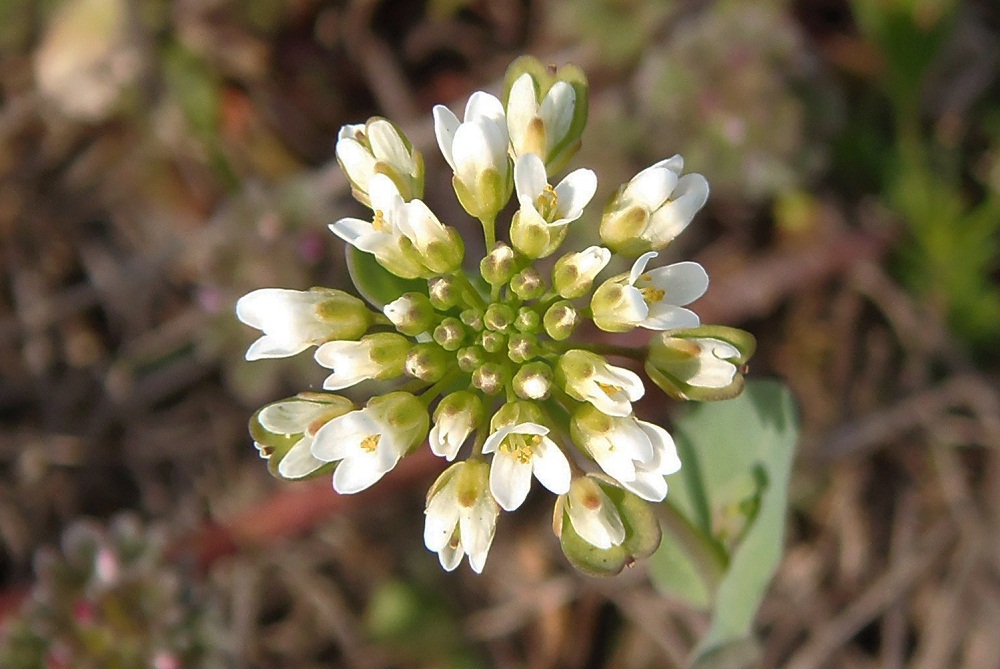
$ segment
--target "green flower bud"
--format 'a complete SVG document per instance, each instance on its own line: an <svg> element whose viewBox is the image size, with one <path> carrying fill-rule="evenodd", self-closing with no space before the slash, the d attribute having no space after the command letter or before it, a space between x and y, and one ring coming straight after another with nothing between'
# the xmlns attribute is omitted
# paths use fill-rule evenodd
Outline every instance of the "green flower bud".
<svg viewBox="0 0 1000 669"><path fill-rule="evenodd" d="M593 246L581 252L564 255L557 261L553 270L553 284L557 292L566 299L572 299L580 297L590 291L595 278L604 268L610 260L611 254L609 250L598 246Z"/></svg>
<svg viewBox="0 0 1000 669"><path fill-rule="evenodd" d="M515 258L514 251L503 242L499 242L494 248L480 263L480 272L484 280L492 286L500 286L506 284L512 277L515 271Z"/></svg>
<svg viewBox="0 0 1000 669"><path fill-rule="evenodd" d="M512 382L515 393L524 400L542 400L547 399L551 391L553 375L552 369L546 363L539 361L524 365L515 375Z"/></svg>
<svg viewBox="0 0 1000 669"><path fill-rule="evenodd" d="M466 309L461 312L460 319L463 323L474 331L481 332L484 326L482 312L476 309Z"/></svg>
<svg viewBox="0 0 1000 669"><path fill-rule="evenodd" d="M509 337L508 344L508 356L511 361L520 364L528 361L539 355L539 348L537 342L537 338L532 334L516 334Z"/></svg>
<svg viewBox="0 0 1000 669"><path fill-rule="evenodd" d="M627 255L633 256L640 255L639 249L646 250L643 244L635 248L639 235L647 226L649 222L649 211L643 207L635 205L620 209L616 209L612 207L605 211L600 226L601 241L608 247L619 252L626 250L630 251Z"/></svg>
<svg viewBox="0 0 1000 669"><path fill-rule="evenodd" d="M391 427L399 433L406 436L405 453L411 453L423 443L429 432L430 420L426 406L419 399L407 392L397 391L373 398L367 403L367 407L375 410L382 415Z"/></svg>
<svg viewBox="0 0 1000 669"><path fill-rule="evenodd" d="M543 413L535 401L516 400L505 404L497 411L491 421L491 432L495 432L501 428L510 425L516 425L528 422L540 424L544 424Z"/></svg>
<svg viewBox="0 0 1000 669"><path fill-rule="evenodd" d="M458 280L454 276L448 275L437 277L429 280L428 284L429 290L429 301L437 311L446 311L458 305L462 300L461 295L461 291Z"/></svg>
<svg viewBox="0 0 1000 669"><path fill-rule="evenodd" d="M412 292L404 295L386 305L383 311L385 315L393 324L400 333L410 336L415 336L428 331L434 323L436 314L434 309L428 297L420 293Z"/></svg>
<svg viewBox="0 0 1000 669"><path fill-rule="evenodd" d="M512 278L510 283L511 289L521 300L531 300L539 298L544 294L546 287L544 280L538 271L533 267L528 267L517 274Z"/></svg>
<svg viewBox="0 0 1000 669"><path fill-rule="evenodd" d="M569 493L559 497L554 507L553 529L568 560L579 570L592 576L609 576L617 574L637 560L650 556L659 545L662 538L662 530L650 504L599 475L590 475L574 480Z"/></svg>
<svg viewBox="0 0 1000 669"><path fill-rule="evenodd" d="M455 351L459 349L465 340L466 332L462 322L456 318L451 317L443 319L433 332L433 339L443 348L447 351Z"/></svg>
<svg viewBox="0 0 1000 669"><path fill-rule="evenodd" d="M519 211L512 218L510 229L511 242L522 255L532 259L544 258L551 254L562 242L566 234L566 225L553 228L547 225L544 220L536 216L528 216Z"/></svg>
<svg viewBox="0 0 1000 669"><path fill-rule="evenodd" d="M740 394L744 386L744 366L755 350L755 341L752 335L741 330L722 326L704 325L696 328L659 332L650 342L645 368L651 380L673 398L706 401L730 399Z"/></svg>
<svg viewBox="0 0 1000 669"><path fill-rule="evenodd" d="M498 393L503 389L510 378L509 370L505 367L499 364L491 362L487 362L482 365L472 373L472 385L487 395L494 395Z"/></svg>
<svg viewBox="0 0 1000 669"><path fill-rule="evenodd" d="M406 357L412 346L411 341L397 334L391 333L378 333L361 338L363 342L370 342L369 355L372 362L382 367L382 371L374 378L381 379L388 379L398 377L403 371Z"/></svg>
<svg viewBox="0 0 1000 669"><path fill-rule="evenodd" d="M560 341L564 340L570 336L578 323L578 314L575 308L568 301L561 301L552 305L545 313L543 319L544 328L547 334L555 340Z"/></svg>
<svg viewBox="0 0 1000 669"><path fill-rule="evenodd" d="M322 323L330 328L328 335L329 340L355 340L359 338L366 332L373 322L373 315L363 301L343 291L328 288L314 287L308 292L322 294L325 298L315 306L316 316Z"/></svg>
<svg viewBox="0 0 1000 669"><path fill-rule="evenodd" d="M421 380L433 383L441 379L448 371L451 364L451 359L444 349L433 343L420 343L413 347L407 355L405 363L405 371L410 375Z"/></svg>
<svg viewBox="0 0 1000 669"><path fill-rule="evenodd" d="M506 349L507 337L501 333L493 331L484 331L480 338L480 342L483 348L489 353L498 353Z"/></svg>
<svg viewBox="0 0 1000 669"><path fill-rule="evenodd" d="M505 332L512 326L516 317L516 313L513 308L506 304L494 303L489 306L484 316L483 321L487 329L498 332Z"/></svg>
<svg viewBox="0 0 1000 669"><path fill-rule="evenodd" d="M514 325L517 330L523 333L535 334L539 331L541 323L541 318L535 310L529 307L520 308Z"/></svg>
<svg viewBox="0 0 1000 669"><path fill-rule="evenodd" d="M456 356L458 365L461 370L467 373L472 373L485 362L485 352L480 346L471 346L459 349Z"/></svg>

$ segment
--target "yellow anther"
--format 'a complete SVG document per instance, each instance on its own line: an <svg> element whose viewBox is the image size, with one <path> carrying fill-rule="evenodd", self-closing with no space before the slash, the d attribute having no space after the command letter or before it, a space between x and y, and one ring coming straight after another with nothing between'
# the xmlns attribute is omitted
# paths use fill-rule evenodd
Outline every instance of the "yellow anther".
<svg viewBox="0 0 1000 669"><path fill-rule="evenodd" d="M369 453L374 452L376 449L380 440L381 436L380 434L372 434L363 439L360 444L361 449Z"/></svg>
<svg viewBox="0 0 1000 669"><path fill-rule="evenodd" d="M500 445L500 450L513 456L520 464L526 464L530 462L534 452L534 447L538 446L541 442L541 437L537 435L523 436L525 435L511 435Z"/></svg>
<svg viewBox="0 0 1000 669"><path fill-rule="evenodd" d="M654 286L650 286L640 290L644 300L649 304L659 303L665 296L665 291Z"/></svg>
<svg viewBox="0 0 1000 669"><path fill-rule="evenodd" d="M621 392L624 388L612 384L608 384L600 382L596 382L597 386L606 394L610 396L611 395Z"/></svg>
<svg viewBox="0 0 1000 669"><path fill-rule="evenodd" d="M374 213L374 218L372 224L375 230L379 232L389 232L389 226L385 219L383 212L377 209Z"/></svg>
<svg viewBox="0 0 1000 669"><path fill-rule="evenodd" d="M558 200L558 196L553 186L546 184L542 192L536 200L536 209L543 218L548 221L556 217Z"/></svg>

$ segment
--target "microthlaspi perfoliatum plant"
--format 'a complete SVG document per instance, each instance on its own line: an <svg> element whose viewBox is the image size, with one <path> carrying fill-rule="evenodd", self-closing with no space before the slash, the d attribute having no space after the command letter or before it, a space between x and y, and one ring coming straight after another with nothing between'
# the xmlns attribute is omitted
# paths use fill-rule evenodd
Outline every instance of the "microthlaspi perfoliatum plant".
<svg viewBox="0 0 1000 669"><path fill-rule="evenodd" d="M667 497L667 478L682 467L673 438L662 426L640 419L632 409L649 385L635 371L608 361L611 355L644 366L650 380L674 398L701 401L732 398L740 393L754 338L734 328L704 325L688 306L706 292L709 277L697 262L656 265L657 254L679 235L705 203L710 189L704 176L684 173L680 155L656 162L622 185L604 209L599 230L602 246L567 250L561 247L597 190L597 174L583 167L554 179L579 149L588 111L588 83L576 66L550 67L523 56L508 68L501 99L482 91L471 95L461 118L443 105L433 108L435 134L461 207L482 224L486 251L483 258L468 258L462 236L424 203L424 160L399 127L381 117L342 128L335 152L357 200L372 211L366 218L342 218L329 226L347 245L348 264L358 295L321 287L306 291L266 288L248 293L237 304L237 317L264 333L247 351L247 360L291 356L315 346L315 360L330 371L320 392L307 392L263 406L250 421L251 434L271 473L288 480L332 475L333 489L345 495L367 489L423 444L452 464L428 490L424 541L449 572L467 556L473 571L483 571L501 510L514 511L526 500L534 479L555 496L553 528L569 561L583 572L606 576L655 551L662 533L652 505ZM579 335L586 320L609 334L642 328L656 333L648 346L638 348L588 341ZM396 384L360 406L334 392L374 380ZM634 262L626 273L601 277L615 253ZM515 197L517 209L498 235L498 216Z"/></svg>

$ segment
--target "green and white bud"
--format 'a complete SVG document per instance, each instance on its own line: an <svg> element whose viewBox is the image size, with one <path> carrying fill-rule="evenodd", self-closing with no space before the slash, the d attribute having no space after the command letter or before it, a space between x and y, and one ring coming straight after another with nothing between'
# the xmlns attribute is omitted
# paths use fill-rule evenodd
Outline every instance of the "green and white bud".
<svg viewBox="0 0 1000 669"><path fill-rule="evenodd" d="M454 172L453 185L459 201L469 214L481 220L493 220L509 199L513 188L512 171L508 154L508 136L504 109L497 98L479 90L471 96L466 107L464 121L460 122L450 110L439 104L433 110L435 132L439 147L445 159Z"/></svg>
<svg viewBox="0 0 1000 669"><path fill-rule="evenodd" d="M513 362L518 364L526 362L538 356L540 352L536 336L532 334L519 333L510 336L508 343L508 358Z"/></svg>
<svg viewBox="0 0 1000 669"><path fill-rule="evenodd" d="M546 333L556 341L562 341L569 337L575 329L579 320L578 313L569 301L559 301L552 305L543 316L543 325Z"/></svg>
<svg viewBox="0 0 1000 669"><path fill-rule="evenodd" d="M578 150L588 114L589 88L585 74L577 66L567 65L558 69L546 66L532 56L524 56L512 63L505 74L503 98L512 150L515 158L529 153L539 156L551 173L559 171Z"/></svg>
<svg viewBox="0 0 1000 669"><path fill-rule="evenodd" d="M246 354L246 360L286 357L297 354L310 346L337 339L354 340L362 336L373 323L373 315L361 300L337 289L316 288L306 291L269 288L256 290L242 297L236 304L237 317L246 324L261 330L265 333L250 346Z"/></svg>
<svg viewBox="0 0 1000 669"><path fill-rule="evenodd" d="M435 309L439 311L446 311L456 306L462 301L461 290L458 280L454 276L448 275L433 278L428 281L429 298L430 302Z"/></svg>
<svg viewBox="0 0 1000 669"><path fill-rule="evenodd" d="M627 416L632 413L632 403L644 396L644 388L641 377L627 369L609 364L603 356L587 351L575 349L563 354L559 359L556 370L556 379L570 397L582 402L588 402L605 414L612 416Z"/></svg>
<svg viewBox="0 0 1000 669"><path fill-rule="evenodd" d="M437 274L447 274L460 269L464 255L464 244L458 232L453 228L443 225L422 200L413 200L402 205L395 223L401 233L417 253L422 264L430 271Z"/></svg>
<svg viewBox="0 0 1000 669"><path fill-rule="evenodd" d="M387 425L389 429L395 432L403 443L403 454L409 454L416 450L428 436L430 424L427 408L418 398L407 392L397 391L373 398L367 403L366 408L376 413Z"/></svg>
<svg viewBox="0 0 1000 669"><path fill-rule="evenodd" d="M499 353L505 349L507 345L507 336L503 333L487 330L480 335L480 345L489 353Z"/></svg>
<svg viewBox="0 0 1000 669"><path fill-rule="evenodd" d="M450 355L437 344L428 342L418 344L411 349L407 355L404 366L407 374L427 382L433 383L443 378L453 363Z"/></svg>
<svg viewBox="0 0 1000 669"><path fill-rule="evenodd" d="M721 326L706 325L695 328L661 332L651 340L645 368L650 378L671 397L684 400L709 401L731 399L743 391L745 366L755 349L755 341L752 335L742 330Z"/></svg>
<svg viewBox="0 0 1000 669"><path fill-rule="evenodd" d="M642 171L620 189L606 209L600 225L600 233L603 243L615 252L634 257L650 251L661 250L683 231L707 200L709 191L708 181L700 174L680 175L683 165L683 157L677 155L659 162Z"/></svg>
<svg viewBox="0 0 1000 669"><path fill-rule="evenodd" d="M553 270L553 285L559 295L567 299L572 299L581 297L589 292L597 275L604 269L610 260L612 254L608 249L598 246L592 246L581 252L566 254L557 261Z"/></svg>
<svg viewBox="0 0 1000 669"><path fill-rule="evenodd" d="M515 328L520 332L530 334L535 334L540 331L541 322L541 318L535 310L529 307L520 307L515 323Z"/></svg>
<svg viewBox="0 0 1000 669"><path fill-rule="evenodd" d="M459 318L449 317L444 319L435 329L433 333L433 338L441 347L447 351L457 351L466 340L466 330Z"/></svg>
<svg viewBox="0 0 1000 669"><path fill-rule="evenodd" d="M503 427L528 423L544 424L544 414L535 401L516 400L505 404L493 416L490 425L490 432L497 432Z"/></svg>
<svg viewBox="0 0 1000 669"><path fill-rule="evenodd" d="M527 400L543 400L548 398L551 392L553 377L552 369L544 362L538 361L523 365L515 375L512 381L513 388L518 397Z"/></svg>
<svg viewBox="0 0 1000 669"><path fill-rule="evenodd" d="M371 206L369 195L369 182L374 174L384 174L392 180L405 201L422 197L424 185L424 163L420 152L415 149L400 129L384 118L372 117L366 124L346 125L341 128L336 147L337 160L351 184L352 193L357 200L367 206Z"/></svg>
<svg viewBox="0 0 1000 669"><path fill-rule="evenodd" d="M458 366L463 372L472 373L482 365L485 361L485 352L480 346L470 346L459 349L456 356Z"/></svg>
<svg viewBox="0 0 1000 669"><path fill-rule="evenodd" d="M608 550L625 542L626 532L621 516L611 500L593 476L584 476L573 479L569 492L558 499L554 511L554 521L553 530L557 537L561 537L564 521L563 510L568 516L568 520L576 534L582 539L598 549Z"/></svg>
<svg viewBox="0 0 1000 669"><path fill-rule="evenodd" d="M310 450L314 434L329 421L350 411L354 408L350 401L340 396L327 393L305 392L293 397L269 404L256 411L250 421L249 430L261 457L268 460L268 470L274 476L287 479L300 479L320 474L326 463L313 457Z"/></svg>
<svg viewBox="0 0 1000 669"><path fill-rule="evenodd" d="M505 332L513 326L517 314L511 306L501 303L494 303L488 307L483 319L484 324L487 329L497 332Z"/></svg>
<svg viewBox="0 0 1000 669"><path fill-rule="evenodd" d="M385 380L395 378L402 374L407 355L412 347L411 341L400 335L392 333L379 333L365 336L359 342L343 341L327 342L319 347L315 354L315 359L320 365L334 371L324 382L323 387L327 390L336 390L352 386L362 381L372 379Z"/></svg>
<svg viewBox="0 0 1000 669"><path fill-rule="evenodd" d="M530 266L517 274L511 279L510 286L515 295L522 300L533 300L542 296L545 292L547 287L544 280L538 270Z"/></svg>
<svg viewBox="0 0 1000 669"><path fill-rule="evenodd" d="M484 280L492 286L501 286L507 283L513 276L516 270L516 260L514 252L510 247L500 241L483 259L480 264L480 273Z"/></svg>
<svg viewBox="0 0 1000 669"><path fill-rule="evenodd" d="M483 315L481 311L477 309L466 309L461 312L459 317L462 323L475 332L480 332L484 329Z"/></svg>
<svg viewBox="0 0 1000 669"><path fill-rule="evenodd" d="M510 379L510 372L505 366L492 362L486 362L473 372L472 377L472 385L487 395L494 395L500 392L505 386Z"/></svg>
<svg viewBox="0 0 1000 669"><path fill-rule="evenodd" d="M429 440L431 449L436 455L446 458L449 462L454 460L460 448L471 433L481 425L485 416L485 410L479 395L465 390L452 393L444 397L438 405L434 413L434 426L430 429Z"/></svg>
<svg viewBox="0 0 1000 669"><path fill-rule="evenodd" d="M435 322L435 310L428 297L420 293L412 292L403 295L385 306L383 312L400 333L410 336L415 336L427 332Z"/></svg>

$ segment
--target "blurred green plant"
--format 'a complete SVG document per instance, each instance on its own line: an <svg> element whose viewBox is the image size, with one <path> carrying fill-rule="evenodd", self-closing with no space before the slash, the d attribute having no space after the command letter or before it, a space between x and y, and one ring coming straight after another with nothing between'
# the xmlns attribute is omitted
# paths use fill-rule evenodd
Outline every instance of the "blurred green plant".
<svg viewBox="0 0 1000 669"><path fill-rule="evenodd" d="M995 168L982 175L980 194L974 194L965 181L959 147L942 145L925 131L921 111L929 72L940 57L955 25L957 4L954 0L853 0L852 7L863 36L875 46L883 59L877 81L892 107L894 158L881 176L883 198L904 222L910 237L899 252L897 268L903 281L945 317L956 333L975 349L988 350L1000 335L1000 294L993 275L997 268L1000 239L1000 185L994 174ZM987 155L985 161L994 164L1000 142L1000 134L994 133L993 160Z"/></svg>
<svg viewBox="0 0 1000 669"><path fill-rule="evenodd" d="M42 550L36 556L37 581L17 617L8 621L0 633L0 665L6 669L179 669L183 667L224 667L218 628L210 607L167 560L162 533L142 525L134 516L122 515L113 520L106 529L89 521L78 521L63 533L61 550Z"/></svg>
<svg viewBox="0 0 1000 669"><path fill-rule="evenodd" d="M712 624L695 651L693 661L695 668L753 666L757 646L752 627L755 615L783 553L784 524L790 474L798 433L796 408L789 390L779 382L750 380L742 395L731 400L695 406L676 423L675 436L685 467L671 481L670 493L661 507L665 539L650 561L651 579L664 593L681 598L693 607L712 611Z"/></svg>

